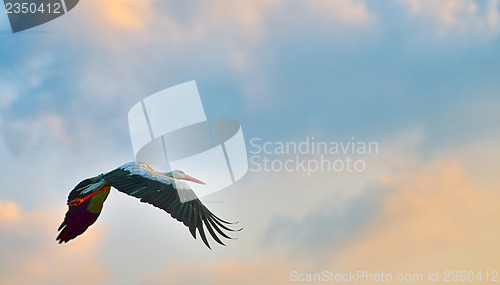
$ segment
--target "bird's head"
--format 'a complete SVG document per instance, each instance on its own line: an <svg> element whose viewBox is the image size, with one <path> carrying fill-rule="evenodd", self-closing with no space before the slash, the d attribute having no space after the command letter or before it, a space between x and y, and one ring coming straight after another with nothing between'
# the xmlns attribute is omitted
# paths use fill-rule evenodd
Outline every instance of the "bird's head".
<svg viewBox="0 0 500 285"><path fill-rule="evenodd" d="M197 183L204 185L206 185L206 183L202 181L192 177L186 174L181 170L172 170L174 171L167 172L166 175L172 178L177 179L189 181Z"/></svg>

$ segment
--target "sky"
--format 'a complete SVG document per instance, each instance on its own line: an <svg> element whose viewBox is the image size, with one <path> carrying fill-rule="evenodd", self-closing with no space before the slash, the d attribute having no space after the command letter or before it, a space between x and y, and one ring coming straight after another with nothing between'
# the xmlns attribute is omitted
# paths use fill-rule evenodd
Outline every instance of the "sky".
<svg viewBox="0 0 500 285"><path fill-rule="evenodd" d="M13 34L3 6L0 10L0 233L0 284L299 284L299 274L363 272L399 274L424 274L421 283L392 281L387 284L435 284L428 279L428 274L438 272L442 282L447 270L465 270L475 274L500 270L498 191L500 107L500 0L323 0L311 1L259 0L237 1L84 0L62 17L32 29ZM211 251L199 240L194 240L187 229L164 212L117 191L112 191L97 222L78 238L62 245L56 244L57 229L67 211L66 196L78 182L134 160L127 119L128 110L140 100L156 92L195 79L208 118L232 118L242 123L251 169L238 183L202 199L212 212L243 227L225 247L214 244ZM274 148L281 143L299 143L308 139L327 143L376 142L378 151L350 154L280 153ZM349 157L359 162L360 171L294 168L295 159L308 162L345 160ZM270 154L257 153L252 141L271 146ZM265 158L275 162L275 169L255 169ZM291 158L291 169L277 167ZM482 284L477 278L467 284Z"/></svg>

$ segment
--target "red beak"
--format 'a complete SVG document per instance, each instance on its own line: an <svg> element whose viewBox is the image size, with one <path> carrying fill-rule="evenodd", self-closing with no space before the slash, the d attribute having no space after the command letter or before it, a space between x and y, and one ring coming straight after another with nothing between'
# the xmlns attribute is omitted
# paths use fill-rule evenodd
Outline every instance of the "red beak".
<svg viewBox="0 0 500 285"><path fill-rule="evenodd" d="M192 177L186 174L185 175L185 180L191 181L199 184L206 185L206 183L202 181Z"/></svg>

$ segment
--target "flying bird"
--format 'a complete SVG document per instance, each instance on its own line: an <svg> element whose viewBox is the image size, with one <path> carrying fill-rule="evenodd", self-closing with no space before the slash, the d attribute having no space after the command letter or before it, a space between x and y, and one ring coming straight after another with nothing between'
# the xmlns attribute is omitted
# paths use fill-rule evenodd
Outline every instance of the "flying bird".
<svg viewBox="0 0 500 285"><path fill-rule="evenodd" d="M226 221L216 216L201 202L188 184L182 180L191 181L201 184L205 183L186 174L182 171L176 170L165 173L161 173L154 170L148 165L142 162L134 161L123 165L109 172L82 181L70 192L67 202L69 208L62 223L58 229L59 233L57 239L59 243L66 242L80 235L97 220L107 197L112 187L123 193L139 198L141 202L148 203L165 211L189 228L191 234L196 240L196 229L206 246L210 248L204 229L206 228L214 240L220 244L225 245L221 240L218 235L228 239L233 239L222 230L234 232L242 229L232 229L228 226L235 224Z"/></svg>

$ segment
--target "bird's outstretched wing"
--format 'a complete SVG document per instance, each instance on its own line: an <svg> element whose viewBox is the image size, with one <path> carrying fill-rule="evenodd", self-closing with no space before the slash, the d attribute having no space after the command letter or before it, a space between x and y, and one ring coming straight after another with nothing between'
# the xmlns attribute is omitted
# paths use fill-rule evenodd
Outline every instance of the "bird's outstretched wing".
<svg viewBox="0 0 500 285"><path fill-rule="evenodd" d="M70 193L68 197L68 210L62 223L58 229L60 232L57 239L60 243L67 242L81 234L97 220L102 209L103 204L109 193L109 187L107 190L101 191L77 205L71 203L71 202L89 195L89 192L100 190L105 184L104 180L99 176L87 179L80 182Z"/></svg>
<svg viewBox="0 0 500 285"><path fill-rule="evenodd" d="M141 202L145 202L153 205L169 213L174 218L183 223L188 227L193 237L196 239L196 229L197 229L205 245L210 248L203 226L206 228L215 241L222 245L226 245L221 240L218 235L228 239L233 239L226 234L223 230L232 231L240 231L229 228L227 225L234 224L223 220L216 216L208 210L196 196L194 192L185 184L187 187L183 189L176 189L174 180L166 177L161 177L161 181L156 180L142 175L134 174L122 168L118 168L102 176L104 180L113 187L122 192L140 199ZM189 200L186 202L181 202L181 200Z"/></svg>

